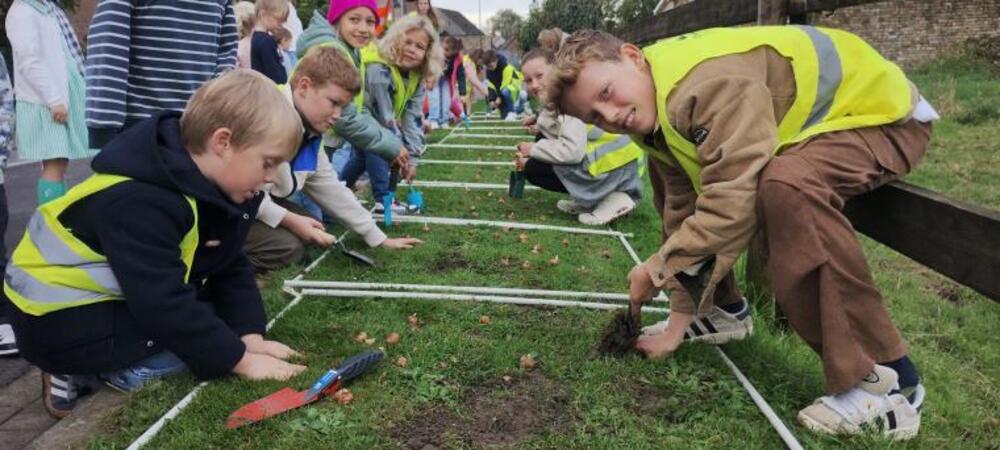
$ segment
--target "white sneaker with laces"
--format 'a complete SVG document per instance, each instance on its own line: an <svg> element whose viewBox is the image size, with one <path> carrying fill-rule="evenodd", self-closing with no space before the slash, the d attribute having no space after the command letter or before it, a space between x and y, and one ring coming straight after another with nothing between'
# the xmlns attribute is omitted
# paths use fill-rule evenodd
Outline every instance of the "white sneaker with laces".
<svg viewBox="0 0 1000 450"><path fill-rule="evenodd" d="M731 314L716 306L708 315L696 318L685 331L684 340L688 342L703 342L715 345L719 345L734 341L742 340L753 334L753 322L745 297L742 301L744 306L740 312ZM657 323L642 328L642 333L647 336L660 334L665 331L669 323L669 318Z"/></svg>
<svg viewBox="0 0 1000 450"><path fill-rule="evenodd" d="M517 114L513 112L509 112L505 118L503 119L506 121L510 122L517 121L518 119Z"/></svg>
<svg viewBox="0 0 1000 450"><path fill-rule="evenodd" d="M839 434L853 435L863 433L867 429L877 429L894 440L905 440L917 436L920 424L920 411L901 394L891 392L898 387L898 376L895 371L886 366L876 365L873 371L855 387L843 393L821 397L798 413L797 418L802 425L815 432L834 435Z"/></svg>

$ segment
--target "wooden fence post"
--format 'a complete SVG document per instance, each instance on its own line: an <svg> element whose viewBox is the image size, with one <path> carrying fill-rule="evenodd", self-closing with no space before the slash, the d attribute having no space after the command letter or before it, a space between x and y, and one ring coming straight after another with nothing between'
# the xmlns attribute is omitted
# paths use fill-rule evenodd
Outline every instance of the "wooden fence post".
<svg viewBox="0 0 1000 450"><path fill-rule="evenodd" d="M787 24L789 0L758 0L758 6L757 25L783 25Z"/></svg>

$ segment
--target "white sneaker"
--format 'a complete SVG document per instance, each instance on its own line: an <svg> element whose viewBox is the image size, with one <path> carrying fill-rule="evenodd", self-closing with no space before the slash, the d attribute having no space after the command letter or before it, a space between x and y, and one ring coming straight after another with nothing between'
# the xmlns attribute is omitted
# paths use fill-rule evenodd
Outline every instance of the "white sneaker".
<svg viewBox="0 0 1000 450"><path fill-rule="evenodd" d="M708 315L698 318L685 330L684 341L689 342L703 342L715 345L719 345L734 341L742 340L753 334L753 322L747 302L744 297L742 300L744 307L739 313L731 314L716 306ZM643 335L650 336L664 333L669 323L669 317L665 320L642 328Z"/></svg>
<svg viewBox="0 0 1000 450"><path fill-rule="evenodd" d="M433 121L429 121L428 124L428 128L432 131L437 129L441 127L439 125L438 123Z"/></svg>
<svg viewBox="0 0 1000 450"><path fill-rule="evenodd" d="M578 215L586 211L571 199L564 199L562 200L558 200L556 205L559 210L568 214L574 215Z"/></svg>
<svg viewBox="0 0 1000 450"><path fill-rule="evenodd" d="M14 355L18 354L18 349L16 343L16 338L12 328L8 323L0 323L0 356L5 355Z"/></svg>
<svg viewBox="0 0 1000 450"><path fill-rule="evenodd" d="M394 200L391 209L393 214L404 215L411 211L409 207L398 201ZM380 214L384 213L384 206L381 202L374 205L373 213Z"/></svg>
<svg viewBox="0 0 1000 450"><path fill-rule="evenodd" d="M513 112L509 112L505 118L503 119L506 121L510 122L517 121L518 119L517 114Z"/></svg>
<svg viewBox="0 0 1000 450"><path fill-rule="evenodd" d="M445 130L449 129L450 127L449 123L448 122L444 122L440 124L440 129Z"/></svg>
<svg viewBox="0 0 1000 450"><path fill-rule="evenodd" d="M579 214L578 219L581 223L588 225L605 225L616 219L629 213L636 207L636 204L629 195L622 192L614 192L603 199L593 211Z"/></svg>
<svg viewBox="0 0 1000 450"><path fill-rule="evenodd" d="M876 365L873 371L855 387L844 393L821 397L798 413L797 418L802 425L815 432L834 435L839 434L855 435L871 428L877 429L894 440L905 440L917 436L920 424L920 411L901 394L888 394L898 386L898 376L895 371L886 366Z"/></svg>

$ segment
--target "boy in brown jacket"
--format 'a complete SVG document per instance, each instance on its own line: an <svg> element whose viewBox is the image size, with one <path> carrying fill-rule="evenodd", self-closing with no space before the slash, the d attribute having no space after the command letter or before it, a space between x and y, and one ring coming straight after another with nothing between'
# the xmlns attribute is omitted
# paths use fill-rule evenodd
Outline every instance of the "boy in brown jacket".
<svg viewBox="0 0 1000 450"><path fill-rule="evenodd" d="M798 413L801 424L822 433L859 434L865 424L876 424L896 440L917 435L924 391L904 344L873 281L854 231L841 209L847 200L909 173L925 153L936 114L899 69L857 37L843 31L803 26L703 30L668 39L642 49L602 32L582 31L571 36L560 51L547 93L550 106L612 132L632 135L647 150L655 204L663 219L664 244L659 251L629 273L629 282L634 311L663 288L671 291L671 319L645 329L635 347L652 358L669 355L685 340L721 343L746 337L752 329L748 310L733 281L732 266L759 228L770 252L768 269L777 301L795 331L822 357L827 394Z"/></svg>

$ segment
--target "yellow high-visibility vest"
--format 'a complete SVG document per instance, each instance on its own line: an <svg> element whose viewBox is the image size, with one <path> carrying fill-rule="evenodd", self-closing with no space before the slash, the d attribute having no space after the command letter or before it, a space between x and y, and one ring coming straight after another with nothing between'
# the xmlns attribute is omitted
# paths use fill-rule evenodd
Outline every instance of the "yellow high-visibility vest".
<svg viewBox="0 0 1000 450"><path fill-rule="evenodd" d="M361 50L361 65L365 66L369 64L379 63L385 65L389 68L395 91L393 97L393 109L397 120L402 118L402 116L405 111L407 101L411 99L419 88L422 78L415 73L411 73L405 82L398 67L384 60L379 53L377 47L372 45Z"/></svg>
<svg viewBox="0 0 1000 450"><path fill-rule="evenodd" d="M508 63L502 72L501 84L499 88L494 85L487 77L487 83L488 87L493 88L499 95L499 91L505 88L509 88L513 101L516 102L523 86L523 75Z"/></svg>
<svg viewBox="0 0 1000 450"><path fill-rule="evenodd" d="M587 170L593 177L619 168L635 160L641 159L644 151L627 135L612 134L592 125L588 125L586 152L585 160L587 164Z"/></svg>
<svg viewBox="0 0 1000 450"><path fill-rule="evenodd" d="M701 168L695 144L685 138L672 126L666 110L666 101L672 91L696 65L704 61L726 55L742 53L764 46L772 48L789 61L793 70L796 87L795 101L778 126L778 144L774 150L776 154L789 146L822 133L889 124L906 117L912 109L912 87L900 68L884 58L861 38L841 30L807 26L765 26L761 27L707 29L663 40L642 50L650 65L656 92L658 122L671 153L691 180L697 192L701 189ZM673 164L669 157L647 147L651 155L669 164Z"/></svg>
<svg viewBox="0 0 1000 450"><path fill-rule="evenodd" d="M4 291L13 304L26 314L38 316L64 309L106 301L123 300L121 289L105 256L94 251L72 234L57 218L74 203L93 194L131 179L123 176L96 174L71 189L62 197L51 201L38 208L29 221L26 232L12 255L5 274ZM199 240L197 207L193 197L184 195L194 214L194 224L180 242L181 257L186 267L185 283L190 274Z"/></svg>

